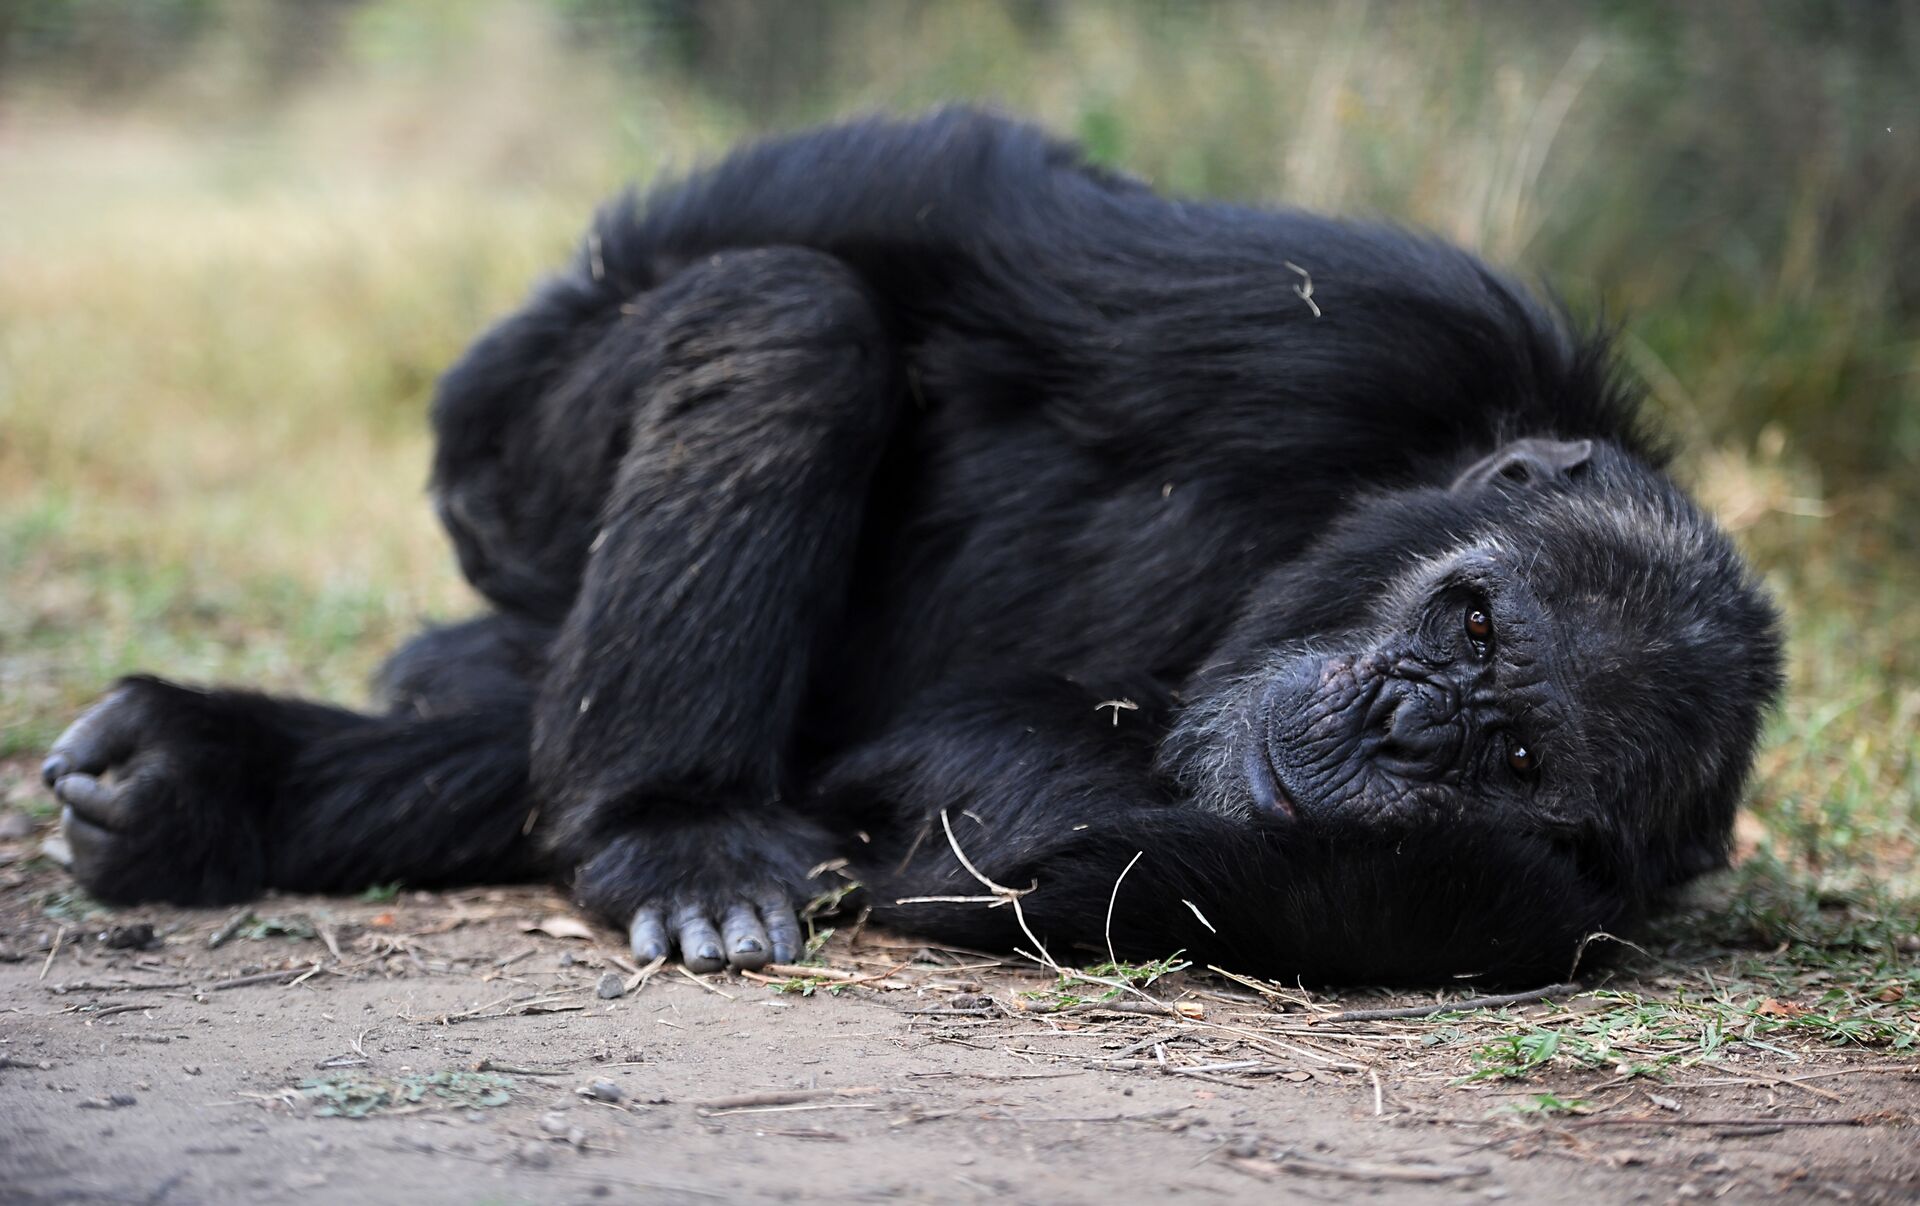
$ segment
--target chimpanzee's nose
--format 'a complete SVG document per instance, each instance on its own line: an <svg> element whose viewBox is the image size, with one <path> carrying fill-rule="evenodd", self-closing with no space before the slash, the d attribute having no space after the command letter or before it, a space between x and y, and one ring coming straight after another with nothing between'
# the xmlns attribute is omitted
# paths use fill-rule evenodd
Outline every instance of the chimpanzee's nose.
<svg viewBox="0 0 1920 1206"><path fill-rule="evenodd" d="M1416 777L1435 778L1455 764L1462 737L1458 710L1446 691L1435 684L1396 679L1385 686L1374 706L1374 721L1381 731L1375 757L1391 762L1402 773Z"/></svg>

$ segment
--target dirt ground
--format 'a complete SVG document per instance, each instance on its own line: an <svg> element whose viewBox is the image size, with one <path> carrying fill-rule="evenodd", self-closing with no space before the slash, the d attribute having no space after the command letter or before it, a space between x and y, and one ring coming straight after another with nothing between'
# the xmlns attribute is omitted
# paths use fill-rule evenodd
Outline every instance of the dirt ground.
<svg viewBox="0 0 1920 1206"><path fill-rule="evenodd" d="M92 909L37 852L49 829L15 812L0 846L0 1199L11 1202L502 1202L848 1200L1079 1202L1274 1199L1657 1201L1787 1195L1870 1202L1920 1199L1920 1072L1912 1056L1830 1047L1737 1047L1655 1078L1573 1068L1533 1079L1472 1081L1461 1027L1509 1028L1568 1004L1442 1019L1338 1019L1341 1010L1430 1003L1435 997L1309 994L1188 969L1103 1002L1098 986L1061 990L1047 970L842 924L806 975L695 978L674 968L634 969L614 934L581 926L556 893L537 887L396 895L388 901L274 897L243 910Z"/></svg>

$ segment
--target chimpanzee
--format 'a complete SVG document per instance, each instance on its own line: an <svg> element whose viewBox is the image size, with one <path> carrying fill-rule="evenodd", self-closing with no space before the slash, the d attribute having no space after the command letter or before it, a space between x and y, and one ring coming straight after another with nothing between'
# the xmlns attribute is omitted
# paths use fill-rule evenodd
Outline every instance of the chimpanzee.
<svg viewBox="0 0 1920 1206"><path fill-rule="evenodd" d="M138 676L121 682L59 739L46 763L82 884L110 901L233 902L269 888L317 891L562 876L580 905L628 929L636 957L678 956L697 971L792 961L803 947L795 909L837 872L858 881L875 919L949 942L1203 959L1261 973L1372 981L1565 975L1584 937L1629 924L1681 883L1721 864L1762 719L1780 685L1776 615L1728 540L1668 477L1602 334L1586 332L1466 252L1392 226L1161 196L1023 123L957 108L910 121L864 120L750 145L681 181L606 206L573 263L475 343L438 385L431 493L466 576L494 610L414 639L381 672L379 714Z"/></svg>

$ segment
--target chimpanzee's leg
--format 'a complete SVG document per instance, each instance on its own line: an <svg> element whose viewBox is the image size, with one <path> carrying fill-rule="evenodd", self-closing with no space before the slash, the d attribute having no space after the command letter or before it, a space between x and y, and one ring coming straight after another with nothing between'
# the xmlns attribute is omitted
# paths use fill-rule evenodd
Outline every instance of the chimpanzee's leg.
<svg viewBox="0 0 1920 1206"><path fill-rule="evenodd" d="M553 626L512 614L490 613L464 622L425 629L394 651L374 674L374 695L396 717L425 718L479 710L502 698L526 698L544 673L548 647L556 634Z"/></svg>
<svg viewBox="0 0 1920 1206"><path fill-rule="evenodd" d="M103 899L208 904L244 899L268 887L316 891L350 890L396 880L421 885L523 878L545 868L529 830L536 815L526 779L532 684L518 669L537 656L537 633L524 622L493 617L423 634L396 654L381 678L402 696L390 716L368 716L325 705L234 690L202 691L143 676L122 681L57 740L42 772L61 803L77 879Z"/></svg>
<svg viewBox="0 0 1920 1206"><path fill-rule="evenodd" d="M783 805L795 716L826 629L842 608L870 480L897 409L898 390L888 334L864 288L839 261L809 250L775 248L718 254L692 265L634 302L630 324L607 337L630 340L632 383L638 395L631 436L595 536L580 592L554 644L534 715L533 782L553 814L549 840L559 866L574 868L579 902L630 928L636 956L650 959L677 946L689 967L753 966L798 955L794 905L808 890L810 869L833 853L822 830Z"/></svg>

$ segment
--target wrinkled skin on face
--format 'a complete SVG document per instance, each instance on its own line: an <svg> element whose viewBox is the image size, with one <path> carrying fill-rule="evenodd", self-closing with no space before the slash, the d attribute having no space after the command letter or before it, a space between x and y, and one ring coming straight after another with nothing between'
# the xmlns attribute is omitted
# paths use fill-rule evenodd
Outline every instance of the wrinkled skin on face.
<svg viewBox="0 0 1920 1206"><path fill-rule="evenodd" d="M1766 700L1774 695L1778 648L1770 609L1723 534L1663 477L1606 447L1582 443L1576 456L1564 445L1524 446L1468 466L1449 491L1404 492L1363 505L1309 555L1270 579L1244 615L1234 644L1194 689L1194 699L1162 762L1211 807L1265 826L1293 827L1358 846L1399 842L1439 827L1489 827L1550 842L1581 867L1601 867L1655 890L1718 863ZM1356 581L1370 588L1364 607L1352 597Z"/></svg>
<svg viewBox="0 0 1920 1206"><path fill-rule="evenodd" d="M1586 760L1565 685L1570 673L1548 610L1498 556L1478 547L1414 572L1363 649L1326 653L1302 651L1289 657L1254 701L1255 727L1242 757L1254 803L1264 812L1336 827L1350 825L1388 834L1461 818L1470 801L1505 812L1529 827L1559 828L1590 809L1586 780L1577 770Z"/></svg>

